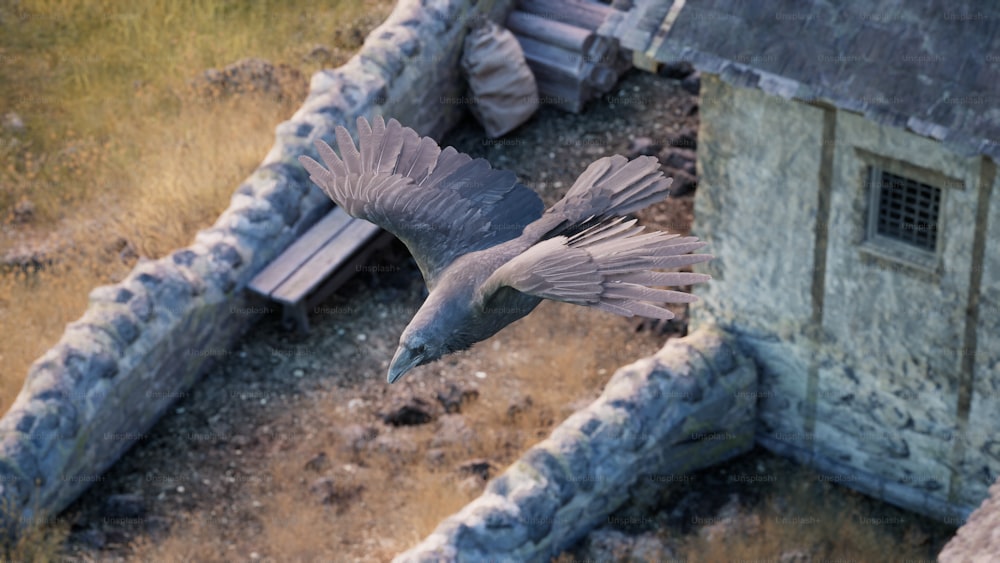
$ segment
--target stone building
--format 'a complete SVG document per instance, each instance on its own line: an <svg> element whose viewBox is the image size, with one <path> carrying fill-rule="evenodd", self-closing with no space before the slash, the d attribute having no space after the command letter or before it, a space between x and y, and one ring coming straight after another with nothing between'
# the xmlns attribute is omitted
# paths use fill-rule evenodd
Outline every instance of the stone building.
<svg viewBox="0 0 1000 563"><path fill-rule="evenodd" d="M638 1L615 32L642 62L690 60L702 75L695 233L708 241L715 258L706 269L716 279L696 290L705 304L694 312L694 327L715 322L736 335L761 368L758 444L809 463L844 484L906 508L958 523L984 499L1000 471L1000 190L1000 7L973 2L808 1L747 2L743 0Z"/></svg>

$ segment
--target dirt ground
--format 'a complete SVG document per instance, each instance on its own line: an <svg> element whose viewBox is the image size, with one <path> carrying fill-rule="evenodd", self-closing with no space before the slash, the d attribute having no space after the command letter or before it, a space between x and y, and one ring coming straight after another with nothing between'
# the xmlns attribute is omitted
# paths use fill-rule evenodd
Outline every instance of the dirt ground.
<svg viewBox="0 0 1000 563"><path fill-rule="evenodd" d="M476 496L486 483L575 410L597 397L615 368L658 351L667 338L685 333L684 310L678 307L679 321L657 329L633 320L563 304L544 302L534 313L472 349L415 370L394 386L385 383L386 371L400 334L426 293L417 268L398 242L380 253L340 291L311 313L312 332L307 335L284 330L277 311L267 316L138 443L61 517L71 529L65 548L68 560L160 560L384 561L422 539L442 519ZM512 169L550 205L562 195L590 162L604 155L652 150L697 127L697 99L677 81L632 71L613 94L593 103L582 116L544 108L530 122L498 142L488 141L477 124L465 123L443 141L473 155L487 157L495 167ZM672 198L639 214L644 225L683 234L691 229L693 196ZM691 482L687 492L697 489L702 506L719 508L733 492L707 476ZM794 465L757 451L729 465L732 472L763 463L779 472ZM930 531L914 540L934 554L947 537L948 530ZM665 492L657 502L632 508L653 514L679 499Z"/></svg>

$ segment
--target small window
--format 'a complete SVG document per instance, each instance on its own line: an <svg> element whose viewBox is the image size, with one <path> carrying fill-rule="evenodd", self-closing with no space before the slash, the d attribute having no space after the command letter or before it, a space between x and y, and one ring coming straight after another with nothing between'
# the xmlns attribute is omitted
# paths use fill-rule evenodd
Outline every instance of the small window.
<svg viewBox="0 0 1000 563"><path fill-rule="evenodd" d="M906 244L932 254L937 251L938 223L941 201L941 189L913 179L890 173L872 165L869 169L869 178L871 198L868 238L886 237Z"/></svg>

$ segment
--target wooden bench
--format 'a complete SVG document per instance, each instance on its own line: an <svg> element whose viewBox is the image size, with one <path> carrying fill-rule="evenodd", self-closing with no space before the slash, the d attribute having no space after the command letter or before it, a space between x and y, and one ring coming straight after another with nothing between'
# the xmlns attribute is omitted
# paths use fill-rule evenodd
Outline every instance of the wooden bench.
<svg viewBox="0 0 1000 563"><path fill-rule="evenodd" d="M248 286L250 290L283 305L283 324L305 332L309 331L308 310L328 297L354 274L372 252L391 241L394 237L368 221L353 218L336 206L251 280Z"/></svg>

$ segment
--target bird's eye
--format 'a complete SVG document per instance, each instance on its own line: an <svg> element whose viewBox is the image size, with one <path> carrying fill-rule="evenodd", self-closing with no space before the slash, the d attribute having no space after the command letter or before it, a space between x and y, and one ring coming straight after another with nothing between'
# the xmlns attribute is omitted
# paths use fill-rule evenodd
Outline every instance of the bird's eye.
<svg viewBox="0 0 1000 563"><path fill-rule="evenodd" d="M423 356L426 351L426 346L424 345L419 345L411 349L414 355Z"/></svg>

